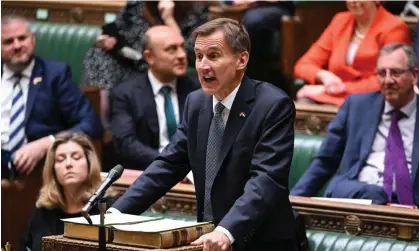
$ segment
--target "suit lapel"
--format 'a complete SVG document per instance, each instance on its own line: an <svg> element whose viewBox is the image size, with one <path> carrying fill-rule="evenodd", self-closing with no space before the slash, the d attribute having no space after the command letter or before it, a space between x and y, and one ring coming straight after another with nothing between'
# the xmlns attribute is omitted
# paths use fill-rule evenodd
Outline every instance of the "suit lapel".
<svg viewBox="0 0 419 251"><path fill-rule="evenodd" d="M380 122L384 103L383 95L379 94L371 103L370 108L367 113L364 121L360 121L357 123L361 123L365 124L365 129L363 135L361 147L360 157L361 163L365 163L366 159L370 152L372 145L374 139Z"/></svg>
<svg viewBox="0 0 419 251"><path fill-rule="evenodd" d="M229 114L228 120L224 131L220 153L216 168L216 173L219 170L230 149L236 138L242 126L246 120L251 110L247 102L254 98L254 86L249 78L245 77L243 80L235 98Z"/></svg>
<svg viewBox="0 0 419 251"><path fill-rule="evenodd" d="M417 95L416 118L414 131L414 135L412 151L412 173L411 177L413 188L419 183L414 181L416 181L418 177L417 176L419 165L419 156L418 154L414 154L415 152L414 148L415 149L419 149L419 95ZM413 190L416 191L416 189Z"/></svg>
<svg viewBox="0 0 419 251"><path fill-rule="evenodd" d="M36 57L35 58L35 62L33 71L29 81L29 87L27 100L25 110L25 125L30 115L35 102L36 97L39 91L39 90L43 84L44 68L40 59Z"/></svg>
<svg viewBox="0 0 419 251"><path fill-rule="evenodd" d="M156 104L153 91L150 81L147 74L142 75L143 78L138 81L137 86L140 90L138 94L134 94L134 98L140 100L142 109L144 109L145 116L148 120L148 124L153 134L157 136L157 146L161 145L160 144L159 133L159 124L157 112Z"/></svg>
<svg viewBox="0 0 419 251"><path fill-rule="evenodd" d="M208 140L209 130L213 114L212 100L212 96L204 94L205 95L204 106L200 111L198 120L197 139L198 143L197 144L197 159L201 162L198 166L202 167L203 172L196 172L195 175L203 175L202 180L205 180L206 157L206 153ZM202 193L205 191L201 191Z"/></svg>

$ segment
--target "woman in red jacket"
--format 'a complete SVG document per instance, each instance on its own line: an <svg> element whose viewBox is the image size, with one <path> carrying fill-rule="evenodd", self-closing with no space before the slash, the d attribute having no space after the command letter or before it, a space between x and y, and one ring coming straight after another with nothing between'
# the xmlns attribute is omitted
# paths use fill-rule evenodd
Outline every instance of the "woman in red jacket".
<svg viewBox="0 0 419 251"><path fill-rule="evenodd" d="M298 100L303 100L315 103L321 103L341 106L346 96L352 94L378 90L380 85L375 75L378 53L381 47L387 44L399 42L411 45L408 27L402 19L391 14L377 1L355 1L347 0L346 4L349 11L337 13L321 36L298 61L295 66L294 73L295 77L303 79L310 84L303 87L297 94Z"/></svg>

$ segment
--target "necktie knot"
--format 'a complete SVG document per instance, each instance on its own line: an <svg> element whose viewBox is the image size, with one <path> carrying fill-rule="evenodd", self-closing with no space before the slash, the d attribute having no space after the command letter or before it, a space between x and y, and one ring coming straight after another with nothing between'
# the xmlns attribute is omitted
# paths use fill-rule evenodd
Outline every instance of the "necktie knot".
<svg viewBox="0 0 419 251"><path fill-rule="evenodd" d="M398 122L398 121L406 116L406 114L405 114L401 111L397 109L396 109L391 112L391 116L392 122Z"/></svg>
<svg viewBox="0 0 419 251"><path fill-rule="evenodd" d="M214 115L216 116L220 116L222 113L225 107L221 102L218 102L215 107L214 110Z"/></svg>
<svg viewBox="0 0 419 251"><path fill-rule="evenodd" d="M170 93L172 89L170 86L164 86L161 88L161 92L165 95L168 96Z"/></svg>

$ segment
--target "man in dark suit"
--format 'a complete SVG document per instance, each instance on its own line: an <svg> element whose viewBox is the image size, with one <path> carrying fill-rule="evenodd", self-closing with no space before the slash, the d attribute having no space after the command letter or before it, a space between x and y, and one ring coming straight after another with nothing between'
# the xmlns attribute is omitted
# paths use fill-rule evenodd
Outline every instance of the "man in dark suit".
<svg viewBox="0 0 419 251"><path fill-rule="evenodd" d="M236 21L225 18L219 18L208 22L195 30L196 40L195 44L196 66L202 88L190 94L186 101L183 119L170 143L156 159L109 211L137 214L144 211L192 170L195 182L198 221L213 221L217 226L213 232L202 236L191 244L195 245L204 244L204 250L226 250L232 245L242 250L298 250L296 238L295 222L288 196L288 178L293 151L295 108L291 99L281 90L268 83L252 80L245 76L245 70L249 58L250 40L247 32L243 26Z"/></svg>
<svg viewBox="0 0 419 251"><path fill-rule="evenodd" d="M308 169L291 191L291 195L308 196L313 196L322 188L332 175L334 175L325 192L324 197L368 199L377 204L395 203L411 205L419 205L419 184L418 180L419 154L414 154L413 149L419 149L419 100L414 91L414 86L417 82L418 76L418 66L417 59L411 47L401 44L393 44L382 47L377 64L377 75L381 85L381 92L375 92L349 96L329 126L327 135L319 151Z"/></svg>
<svg viewBox="0 0 419 251"><path fill-rule="evenodd" d="M138 74L124 83L116 87L111 93L111 118L113 139L119 159L127 167L138 169L145 169L157 157L159 153L170 141L182 116L186 96L191 92L199 88L199 82L186 76L187 62L183 38L180 33L167 26L154 26L147 31L144 39L143 56L149 66L148 72Z"/></svg>
<svg viewBox="0 0 419 251"><path fill-rule="evenodd" d="M84 132L93 138L99 138L104 131L97 115L85 96L72 80L69 67L65 64L60 62L45 60L39 57L34 57L35 35L30 31L27 23L23 18L10 16L2 19L2 54L1 109L1 138L2 160L2 177L7 176L9 168L10 158L14 157L12 162L19 173L29 175L35 166L44 156L47 150L54 140L54 135L64 130Z"/></svg>

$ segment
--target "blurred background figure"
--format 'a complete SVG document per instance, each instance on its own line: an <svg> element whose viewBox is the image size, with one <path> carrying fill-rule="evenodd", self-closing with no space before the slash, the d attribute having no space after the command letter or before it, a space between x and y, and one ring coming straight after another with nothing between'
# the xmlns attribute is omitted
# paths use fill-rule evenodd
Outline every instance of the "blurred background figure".
<svg viewBox="0 0 419 251"><path fill-rule="evenodd" d="M191 35L194 29L207 20L208 13L207 8L199 3L186 1L175 2L170 0L163 0L161 1L128 1L125 7L121 9L117 16L115 23L118 34L124 41L128 47L132 48L137 52L143 51L142 45L145 33L151 26L164 24L180 32L184 36L188 59L190 64L194 64L193 38ZM108 90L119 84L128 80L136 72L144 71L147 67L145 60L133 60L121 55L113 50L118 41L113 37L103 34L97 38L96 48L89 49L86 55L84 63L85 80L86 84L96 86L102 89L101 98L102 121L104 122L105 127L109 127L108 110L109 112L108 97Z"/></svg>
<svg viewBox="0 0 419 251"><path fill-rule="evenodd" d="M42 251L42 237L52 235L58 235L63 234L64 228L64 224L60 219L82 216L81 211L85 204L102 183L100 172L101 169L98 157L88 136L82 133L62 133L56 137L55 141L49 150L47 154L45 165L43 171L43 185L40 192L32 218L24 236L22 237L21 250ZM113 203L116 194L110 188L104 196L108 207ZM96 207L92 209L91 214L99 214L98 208Z"/></svg>
<svg viewBox="0 0 419 251"><path fill-rule="evenodd" d="M391 14L377 1L356 1L348 0L346 3L348 11L336 15L321 36L303 56L296 62L294 73L296 78L301 78L309 83L297 92L297 101L305 102L331 104L341 106L346 96L350 94L379 90L379 83L375 75L378 52L381 47L389 43L400 42L410 44L410 35L406 23L401 19Z"/></svg>

